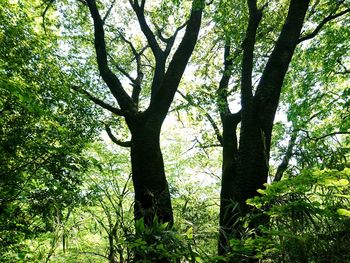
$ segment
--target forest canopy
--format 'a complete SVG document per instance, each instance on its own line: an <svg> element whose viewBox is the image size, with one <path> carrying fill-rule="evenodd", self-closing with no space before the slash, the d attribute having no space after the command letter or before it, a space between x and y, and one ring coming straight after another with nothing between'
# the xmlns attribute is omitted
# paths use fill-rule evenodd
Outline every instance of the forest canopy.
<svg viewBox="0 0 350 263"><path fill-rule="evenodd" d="M350 262L350 150L350 2L346 0L285 0L281 1L191 0L0 0L0 159L0 262L325 262Z"/></svg>

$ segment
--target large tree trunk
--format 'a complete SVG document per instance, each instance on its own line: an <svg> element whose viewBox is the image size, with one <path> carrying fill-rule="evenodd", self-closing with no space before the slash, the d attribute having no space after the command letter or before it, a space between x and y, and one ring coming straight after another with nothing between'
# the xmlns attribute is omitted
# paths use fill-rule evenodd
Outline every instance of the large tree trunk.
<svg viewBox="0 0 350 263"><path fill-rule="evenodd" d="M151 231L155 220L158 223L168 223L168 228L172 227L173 223L173 214L169 189L164 170L164 164L159 141L161 126L162 122L155 118L146 118L143 114L131 122L127 121L132 134L131 147L131 154L132 176L135 194L134 209L134 215L135 221L142 219L146 228L149 227ZM134 262L142 262L147 259L153 262L166 263L172 261L161 253L156 251L147 254L146 259L144 253L135 248ZM145 235L145 233L136 227L136 234L151 246L158 242L154 237L155 234L150 233Z"/></svg>
<svg viewBox="0 0 350 263"><path fill-rule="evenodd" d="M257 115L253 110L246 113L242 109L242 117L240 137L239 144L237 170L238 176L235 182L234 191L235 200L244 207L245 201L257 194L256 190L263 187L263 184L267 181L268 169L268 160L267 158L268 154L265 149L265 145L266 145L264 133L259 126Z"/></svg>
<svg viewBox="0 0 350 263"><path fill-rule="evenodd" d="M138 124L140 125L132 130L131 160L132 168L132 177L135 193L135 203L134 208L135 220L143 218L146 225L151 225L156 215L161 223L168 222L170 227L173 222L173 215L169 190L164 171L164 164L159 142L160 128L155 128L147 122Z"/></svg>
<svg viewBox="0 0 350 263"><path fill-rule="evenodd" d="M237 150L236 129L238 121L231 119L227 119L223 126L223 157L220 211L219 255L225 255L231 250L229 240L233 238L241 238L242 231L244 231L242 223L240 221L241 217L250 210L246 204L246 200L257 195L256 189L263 188L263 184L267 181L268 171L267 161L264 149L264 138L261 131L252 118L248 123L242 120L239 148ZM253 222L254 226L262 222Z"/></svg>
<svg viewBox="0 0 350 263"><path fill-rule="evenodd" d="M240 219L249 212L249 208L245 201L257 195L257 189L262 188L267 181L268 173L272 128L284 78L296 47L298 43L304 19L310 0L291 0L287 16L278 39L266 65L254 95L252 87L252 78L255 38L263 10L257 8L257 0L247 0L249 11L249 21L243 48L241 80L241 127L238 151L236 143L236 122L221 117L223 125L223 162L220 216L219 255L224 255L230 251L229 238L241 238L244 228ZM258 225L266 223L266 218L255 218L250 227L257 229ZM229 56L225 53L225 70L230 62ZM225 85L219 89L227 88L228 78L224 76L221 80L226 80ZM238 257L231 259L231 262L242 262ZM232 135L232 140L224 137ZM227 97L221 100L227 101ZM225 112L229 112L228 106Z"/></svg>

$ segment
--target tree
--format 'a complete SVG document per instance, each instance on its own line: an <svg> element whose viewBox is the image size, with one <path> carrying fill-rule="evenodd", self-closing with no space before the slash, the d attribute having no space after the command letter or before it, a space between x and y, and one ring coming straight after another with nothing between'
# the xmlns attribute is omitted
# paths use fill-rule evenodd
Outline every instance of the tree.
<svg viewBox="0 0 350 263"><path fill-rule="evenodd" d="M151 224L156 215L161 222L169 222L169 226L172 226L173 218L170 196L167 181L165 176L163 159L159 143L160 130L197 40L204 4L204 0L193 0L188 21L182 24L173 26L177 27L172 35L165 37L171 27L166 24L154 24L150 27L147 16L148 12L146 1L129 1L133 13L136 17L146 41L134 39L129 41L121 29L110 27L114 22L110 13L113 12L114 1L107 7L106 3L93 0L80 1L87 7L93 21L94 43L99 74L108 88L112 96L118 104L119 108L98 98L88 91L89 87L74 87L98 105L115 115L123 117L131 134L131 140L127 142L120 142L113 134L111 130L107 128L108 133L114 142L122 146L130 147L132 170L132 178L135 191L135 220L143 218L146 224ZM124 57L116 56L112 49L119 42L114 39L122 39L123 45L121 50L130 48L132 55L131 60L136 67L125 70L119 61L123 61ZM149 106L141 111L140 93L145 91L149 88L148 98L150 98ZM178 32L186 26L184 36L175 51L174 45ZM129 94L123 82L124 78L131 82L132 90ZM150 72L145 72L144 59L149 59ZM151 50L153 58L143 54L147 48ZM135 79L129 74L133 69L136 74ZM137 42L141 42L141 51L137 47ZM143 76L152 83L143 82ZM101 16L103 8L106 15ZM117 72L113 71L111 66L116 68ZM172 59L168 58L172 51ZM112 33L115 37L110 37Z"/></svg>
<svg viewBox="0 0 350 263"><path fill-rule="evenodd" d="M250 210L245 201L257 195L257 189L263 188L269 174L269 164L273 124L281 93L283 82L297 45L315 37L327 23L349 13L349 9L345 1L333 2L325 1L321 4L317 2L310 4L310 1L293 0L276 4L267 3L259 6L257 2L248 0L245 7L238 3L221 2L218 11L231 7L231 10L240 10L235 13L248 23L244 27L239 20L236 27L232 28L234 24L227 24L230 18L219 15L217 21L222 27L224 42L224 68L217 92L217 104L219 109L222 126L222 136L214 124L214 129L223 149L222 184L221 189L219 254L224 255L230 251L229 239L234 237L239 239L243 226L239 218ZM229 104L230 95L239 88L240 92L240 110L232 114ZM308 13L308 21L319 24L314 28L309 26L302 31L304 19ZM288 9L288 13L280 17L271 15L278 6L280 11ZM264 218L257 218L255 222L251 222L253 228L264 222ZM233 79L236 85L233 89L229 89L229 79ZM271 25L267 26L263 14L271 19ZM280 32L276 42L274 39L278 33L271 29L275 26ZM240 123L239 139L237 139L237 128ZM281 25L279 21L284 21ZM245 27L245 32L241 29Z"/></svg>

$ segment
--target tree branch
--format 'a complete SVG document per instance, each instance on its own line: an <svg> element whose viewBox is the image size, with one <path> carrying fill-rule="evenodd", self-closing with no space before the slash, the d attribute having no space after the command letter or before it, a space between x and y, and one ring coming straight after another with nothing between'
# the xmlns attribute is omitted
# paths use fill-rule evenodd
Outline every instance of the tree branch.
<svg viewBox="0 0 350 263"><path fill-rule="evenodd" d="M341 67L343 70L344 71L336 72L334 73L339 74L345 74L343 75L347 74L350 74L350 69L349 69L344 65L340 59L338 59L337 62Z"/></svg>
<svg viewBox="0 0 350 263"><path fill-rule="evenodd" d="M181 42L179 46L175 52L166 72L163 80L159 89L156 93L151 99L150 106L147 111L148 113L156 111L161 121L165 118L171 103L173 99L177 89L190 57L193 51L196 44L201 23L202 16L202 12L204 7L204 0L193 0L191 14L187 24L185 33Z"/></svg>
<svg viewBox="0 0 350 263"><path fill-rule="evenodd" d="M142 51L137 52L136 48L134 46L131 41L127 40L124 35L120 32L118 32L123 41L127 43L129 45L132 52L136 61L136 74L137 74L136 78L133 78L128 74L124 71L124 72L117 66L118 70L120 71L127 77L131 80L133 88L132 95L131 97L137 109L138 109L139 99L139 95L141 91L141 85L144 75L142 71L141 57L144 52L149 46L150 45L147 45L140 50Z"/></svg>
<svg viewBox="0 0 350 263"><path fill-rule="evenodd" d="M137 76L134 83L133 84L132 99L134 102L138 110L139 102L139 97L141 90L141 86L143 79L144 75L142 71L141 57L143 53L148 47L149 46L147 46L143 48L139 53L135 54L136 64L136 68Z"/></svg>
<svg viewBox="0 0 350 263"><path fill-rule="evenodd" d="M158 43L154 34L150 28L147 23L144 15L144 11L145 1L142 1L141 6L139 4L137 0L136 1L132 1L128 0L131 5L138 19L141 30L145 36L150 47L156 59L157 59L162 56L163 51L161 49Z"/></svg>
<svg viewBox="0 0 350 263"><path fill-rule="evenodd" d="M183 98L192 106L194 106L201 110L204 114L207 120L208 120L212 127L219 142L222 147L222 135L219 128L214 120L208 112L204 110L201 106L193 102L188 96L188 95L183 94L181 91L177 90L177 91L181 96Z"/></svg>
<svg viewBox="0 0 350 263"><path fill-rule="evenodd" d="M327 134L323 135L319 137L310 137L308 138L316 142L320 140L324 139L328 137L331 137L337 135L346 134L350 134L350 131L336 131L338 132L334 132Z"/></svg>
<svg viewBox="0 0 350 263"><path fill-rule="evenodd" d="M102 20L103 22L104 25L105 23L105 22L109 15L112 9L115 4L116 0L113 0L113 1L110 6Z"/></svg>
<svg viewBox="0 0 350 263"><path fill-rule="evenodd" d="M133 56L137 56L138 54L138 52L137 52L135 47L134 46L131 41L129 41L118 29L118 34L121 39L130 46L130 50L131 49L133 54L135 55Z"/></svg>
<svg viewBox="0 0 350 263"><path fill-rule="evenodd" d="M85 90L81 88L76 86L72 86L71 88L76 91L80 93L85 95L88 99L94 102L94 103L116 115L121 116L125 116L125 112L123 110L116 108L109 104L93 96L92 94Z"/></svg>
<svg viewBox="0 0 350 263"><path fill-rule="evenodd" d="M116 138L112 132L109 126L107 125L105 125L105 128L108 135L112 141L113 142L118 145L124 147L131 147L131 141L122 141Z"/></svg>
<svg viewBox="0 0 350 263"><path fill-rule="evenodd" d="M103 26L103 22L97 8L95 0L87 0L87 2L90 12L92 18L94 23L94 38L96 54L97 61L100 74L103 79L109 88L111 92L118 102L121 109L130 114L136 114L137 110L134 108L132 100L123 88L121 83L117 77L113 73L108 66L107 53L105 39L105 34Z"/></svg>
<svg viewBox="0 0 350 263"><path fill-rule="evenodd" d="M132 77L130 75L127 71L117 64L113 57L109 55L110 60L117 70L121 72L124 76L128 78L131 82L133 84L135 83L135 79Z"/></svg>
<svg viewBox="0 0 350 263"><path fill-rule="evenodd" d="M228 99L228 87L232 72L231 68L233 64L233 60L239 55L242 50L240 49L236 49L234 53L234 54L231 55L231 51L230 42L231 41L227 40L224 49L224 68L221 79L219 83L219 86L216 93L217 95L217 103L220 114L221 120L223 121L225 115L227 114L231 114L231 112L229 108Z"/></svg>
<svg viewBox="0 0 350 263"><path fill-rule="evenodd" d="M177 34L177 33L187 25L187 20L186 22L177 28L172 36L168 37L164 37L162 34L162 29L157 27L157 25L155 25L157 29L157 34L158 38L166 44L168 44Z"/></svg>
<svg viewBox="0 0 350 263"><path fill-rule="evenodd" d="M310 33L305 35L300 38L299 37L298 43L314 38L322 29L324 26L324 25L333 20L350 12L350 8L347 9L341 12L335 14L331 14L329 15L321 21L319 25Z"/></svg>
<svg viewBox="0 0 350 263"><path fill-rule="evenodd" d="M290 160L293 154L293 149L295 145L297 136L297 131L293 131L291 135L291 137L288 144L286 152L281 162L278 167L273 181L275 182L280 181L282 177L284 172L287 170L289 163Z"/></svg>
<svg viewBox="0 0 350 263"><path fill-rule="evenodd" d="M218 89L217 90L217 103L220 114L222 120L226 114L230 114L231 113L229 108L228 99L228 86L230 78L232 74L231 68L233 63L232 59L230 56L230 43L227 43L224 48L224 70L222 74L221 80L220 80Z"/></svg>
<svg viewBox="0 0 350 263"><path fill-rule="evenodd" d="M180 30L186 26L188 21L187 20L184 24L177 28L172 36L168 38L164 38L161 33L160 29L157 30L159 37L162 41L166 43L166 46L164 51L162 52L162 56L161 56L157 59L156 60L156 64L154 76L152 83L152 90L151 97L154 97L156 94L164 77L165 71L165 67L166 61L171 51L175 41L177 35Z"/></svg>
<svg viewBox="0 0 350 263"><path fill-rule="evenodd" d="M176 29L172 36L171 36L167 38L162 35L162 29L157 27L157 25L155 25L157 29L157 34L158 38L166 44L166 47L164 51L165 57L167 58L172 48L177 35L179 31L183 29L187 24L188 21L187 21L181 25L177 28Z"/></svg>
<svg viewBox="0 0 350 263"><path fill-rule="evenodd" d="M242 45L243 52L241 77L241 101L244 112L245 107L251 100L253 96L252 91L252 76L254 60L254 46L255 46L257 30L262 17L262 11L257 8L257 0L247 0L249 11L249 15L248 26L246 31L246 35Z"/></svg>
<svg viewBox="0 0 350 263"><path fill-rule="evenodd" d="M138 1L133 1L129 0L129 4L130 3L138 19L141 30L146 38L149 45L155 58L156 63L154 73L151 89L151 98L155 95L159 88L160 84L162 81L164 76L166 60L166 56L164 52L159 45L156 39L155 35L147 23L144 12L145 2L146 1L142 1L140 6Z"/></svg>
<svg viewBox="0 0 350 263"><path fill-rule="evenodd" d="M48 11L55 1L56 0L47 0L49 1L45 1L44 4L46 3L46 6L42 14L42 20L44 32L46 33L45 18Z"/></svg>
<svg viewBox="0 0 350 263"><path fill-rule="evenodd" d="M89 254L101 257L106 259L109 260L109 258L104 255L94 252L82 251L84 252L78 252L81 254Z"/></svg>
<svg viewBox="0 0 350 263"><path fill-rule="evenodd" d="M167 44L164 52L165 56L166 60L168 56L169 55L175 41L177 35L180 30L184 28L187 24L187 20L186 22L176 29L174 33L171 37L166 40L166 44Z"/></svg>
<svg viewBox="0 0 350 263"><path fill-rule="evenodd" d="M268 156L270 150L272 127L280 96L282 85L288 68L298 41L310 0L291 0L290 3L287 17L284 23L279 37L265 67L260 80L254 97L254 101L256 104L256 110L259 114L259 124L264 133L266 145L266 152Z"/></svg>

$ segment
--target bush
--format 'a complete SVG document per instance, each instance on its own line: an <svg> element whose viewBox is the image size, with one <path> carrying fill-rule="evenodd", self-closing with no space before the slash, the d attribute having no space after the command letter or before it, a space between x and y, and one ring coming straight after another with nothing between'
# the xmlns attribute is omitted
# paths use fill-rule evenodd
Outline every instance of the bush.
<svg viewBox="0 0 350 263"><path fill-rule="evenodd" d="M258 232L247 229L247 236L242 240L232 240L233 253L254 257L266 262L350 262L350 210L350 194L349 190L350 168L342 171L327 170L317 171L303 171L300 175L266 186L266 190L258 190L261 195L247 201L253 208L251 213L244 220L248 221L255 217L263 215L268 218L268 224L260 226Z"/></svg>

